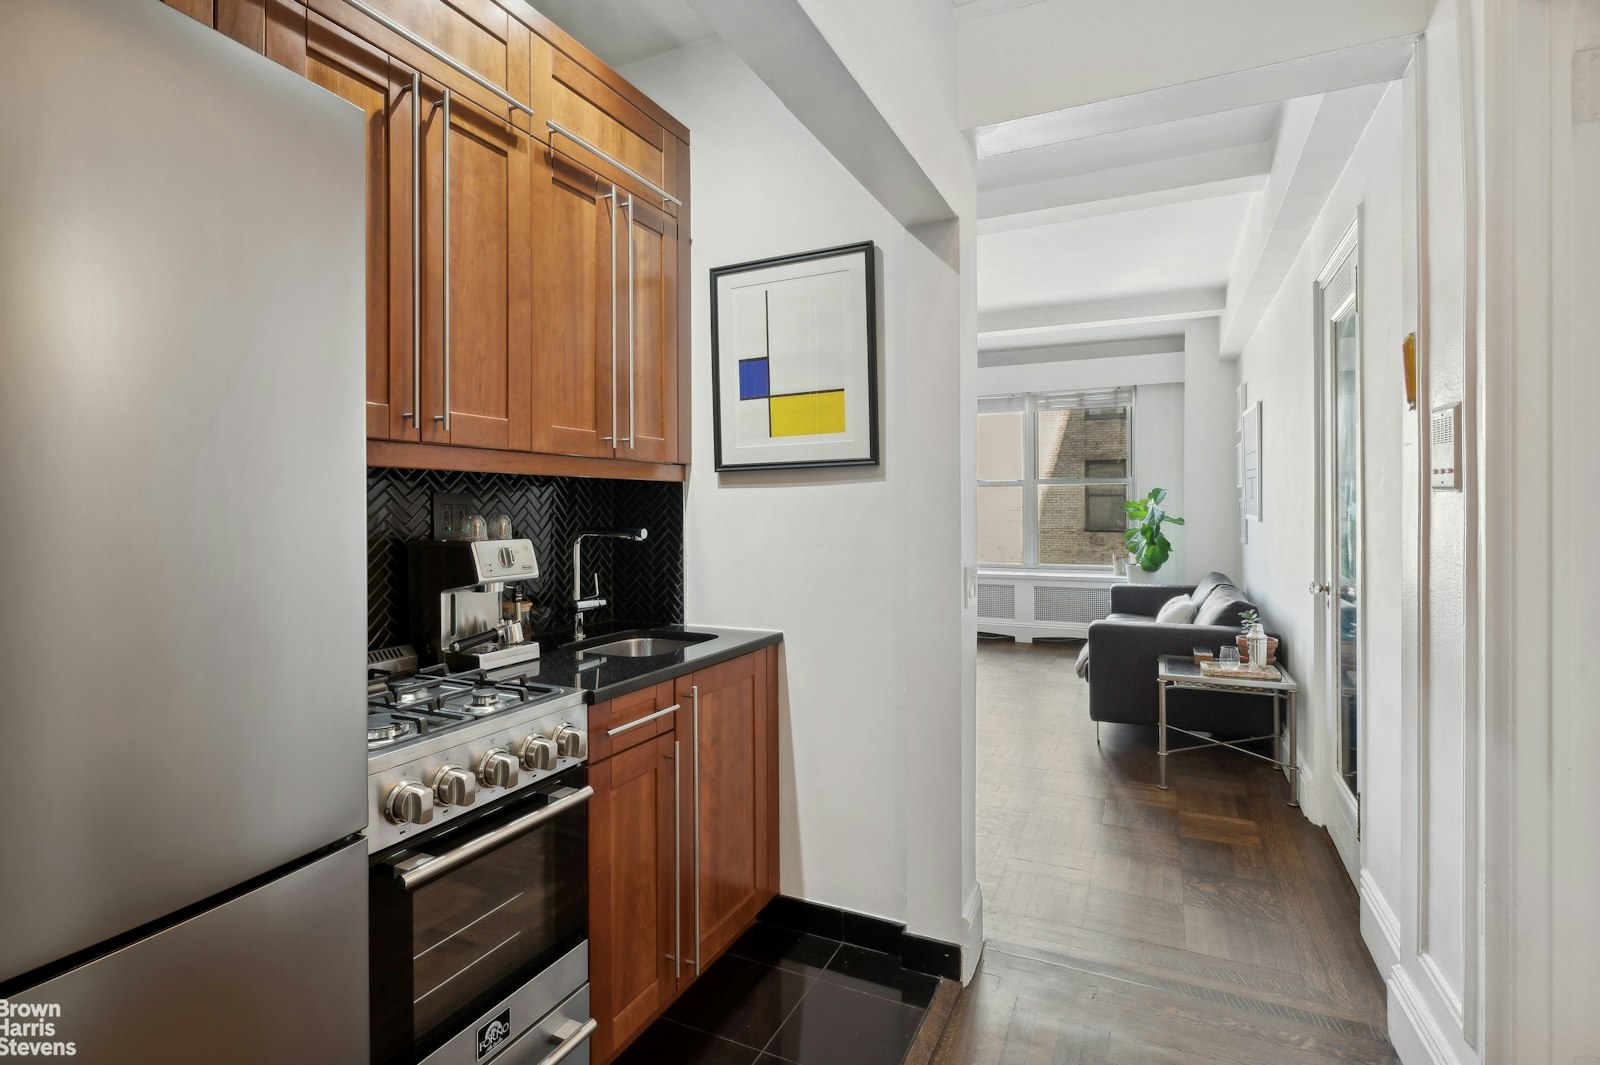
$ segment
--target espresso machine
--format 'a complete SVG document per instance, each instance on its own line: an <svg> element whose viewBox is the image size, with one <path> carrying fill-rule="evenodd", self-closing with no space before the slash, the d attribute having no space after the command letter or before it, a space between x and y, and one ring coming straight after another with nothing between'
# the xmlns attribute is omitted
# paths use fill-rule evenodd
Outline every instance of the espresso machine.
<svg viewBox="0 0 1600 1065"><path fill-rule="evenodd" d="M531 605L519 594L521 583L539 577L534 547L529 539L413 540L407 544L410 603L410 634L425 661L443 663L452 671L495 669L537 659L540 653L527 612Z"/></svg>

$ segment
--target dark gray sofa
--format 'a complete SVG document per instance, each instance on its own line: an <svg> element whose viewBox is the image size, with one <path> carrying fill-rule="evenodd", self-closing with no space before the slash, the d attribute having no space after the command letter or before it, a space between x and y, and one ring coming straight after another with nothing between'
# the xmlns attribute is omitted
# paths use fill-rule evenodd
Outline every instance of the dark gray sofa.
<svg viewBox="0 0 1600 1065"><path fill-rule="evenodd" d="M1207 646L1214 650L1233 643L1240 630L1240 614L1254 608L1228 576L1214 571L1198 585L1117 584L1111 588L1112 614L1090 625L1087 645L1091 719L1098 721L1155 726L1158 716L1156 664L1159 655L1190 655L1196 646ZM1180 691L1169 693L1169 722L1182 727L1227 736L1265 735L1271 732L1270 700L1218 694ZM1156 624L1155 617L1164 603L1176 596L1188 594L1200 602L1195 624ZM1288 667L1287 645L1262 617L1269 634L1279 638L1278 661Z"/></svg>

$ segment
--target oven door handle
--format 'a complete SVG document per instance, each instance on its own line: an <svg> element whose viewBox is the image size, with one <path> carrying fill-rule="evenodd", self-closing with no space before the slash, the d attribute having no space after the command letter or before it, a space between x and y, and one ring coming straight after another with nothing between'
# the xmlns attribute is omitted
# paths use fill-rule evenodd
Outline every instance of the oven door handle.
<svg viewBox="0 0 1600 1065"><path fill-rule="evenodd" d="M525 1065L558 1065L594 1035L598 1027L598 1021L590 1019L580 1022L569 1018L560 1030L551 1033L541 1027L532 1028L506 1047L494 1061ZM534 1049L538 1045L530 1038L542 1033L558 1045L542 1058L520 1057L524 1038L529 1040L527 1049Z"/></svg>
<svg viewBox="0 0 1600 1065"><path fill-rule="evenodd" d="M448 872L537 828L558 816L588 802L594 794L593 787L586 785L541 808L519 817L442 855L417 854L394 866L395 876L406 891L413 890Z"/></svg>

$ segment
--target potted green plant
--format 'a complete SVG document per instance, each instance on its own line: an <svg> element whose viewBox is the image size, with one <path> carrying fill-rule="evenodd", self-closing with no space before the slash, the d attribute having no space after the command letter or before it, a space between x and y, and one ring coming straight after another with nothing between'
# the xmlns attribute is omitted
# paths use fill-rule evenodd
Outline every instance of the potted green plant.
<svg viewBox="0 0 1600 1065"><path fill-rule="evenodd" d="M1145 497L1124 503L1123 507L1130 521L1136 524L1125 533L1125 543L1136 570L1130 568L1130 578L1137 573L1154 574L1166 563L1172 553L1172 545L1162 529L1163 524L1183 525L1185 519L1169 514L1161 505L1168 493L1164 488L1154 488Z"/></svg>
<svg viewBox="0 0 1600 1065"><path fill-rule="evenodd" d="M1258 611L1248 608L1240 613L1241 634L1236 637L1236 644L1239 648L1241 664L1250 662L1249 637L1253 628L1260 623ZM1267 636L1266 664L1275 664L1279 640L1275 637Z"/></svg>

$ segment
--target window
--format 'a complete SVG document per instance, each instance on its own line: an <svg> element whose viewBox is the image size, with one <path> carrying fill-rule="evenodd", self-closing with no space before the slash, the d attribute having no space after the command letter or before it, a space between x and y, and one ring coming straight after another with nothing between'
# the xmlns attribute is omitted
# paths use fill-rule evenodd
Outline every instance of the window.
<svg viewBox="0 0 1600 1065"><path fill-rule="evenodd" d="M978 563L988 566L1057 566L1110 568L1113 558L1124 553L1123 534L1127 526L1123 505L1130 495L1132 388L1086 393L1038 393L980 398L977 433Z"/></svg>

